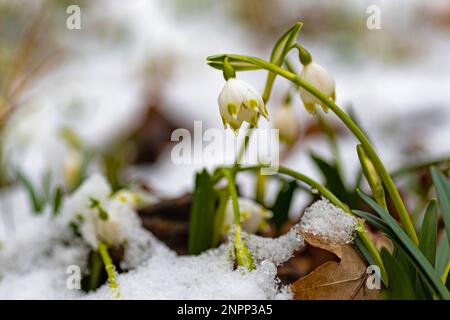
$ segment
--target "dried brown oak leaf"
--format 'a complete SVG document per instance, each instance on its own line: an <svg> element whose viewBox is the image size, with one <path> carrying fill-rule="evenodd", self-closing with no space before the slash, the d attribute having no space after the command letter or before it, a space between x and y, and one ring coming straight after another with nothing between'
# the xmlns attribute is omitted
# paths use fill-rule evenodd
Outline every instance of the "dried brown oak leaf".
<svg viewBox="0 0 450 320"><path fill-rule="evenodd" d="M298 280L291 285L291 289L294 294L294 298L300 300L327 300L331 299L335 300L370 299L376 299L379 294L378 290L368 289L366 285L366 280L367 276L366 269L366 264L361 257L352 244L346 244L338 245L327 242L315 235L300 230L303 236L310 245L332 252L339 257L340 261L328 261L321 265L304 277Z"/></svg>

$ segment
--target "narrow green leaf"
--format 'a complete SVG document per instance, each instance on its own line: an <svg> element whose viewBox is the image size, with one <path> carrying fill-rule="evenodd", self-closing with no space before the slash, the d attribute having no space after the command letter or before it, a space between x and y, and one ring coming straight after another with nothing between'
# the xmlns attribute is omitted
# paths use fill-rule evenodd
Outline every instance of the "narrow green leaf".
<svg viewBox="0 0 450 320"><path fill-rule="evenodd" d="M73 186L71 186L71 192L75 191L82 183L85 180L89 166L94 156L93 152L85 151L83 155L83 157L81 165L79 170L77 174L76 181L75 181Z"/></svg>
<svg viewBox="0 0 450 320"><path fill-rule="evenodd" d="M372 214L363 211L357 210L352 210L352 211L355 215L364 219L370 224L379 229L392 239L392 238L396 238L395 234L389 228L384 221L377 217Z"/></svg>
<svg viewBox="0 0 450 320"><path fill-rule="evenodd" d="M223 229L223 224L225 216L225 213L229 198L229 195L228 188L224 188L217 191L216 191L218 195L218 201L219 203L216 212L214 220L214 228L212 246L214 247L218 245L220 241L220 237Z"/></svg>
<svg viewBox="0 0 450 320"><path fill-rule="evenodd" d="M444 234L438 245L436 257L435 267L439 275L442 276L444 272L447 267L448 263L450 263L450 248L449 243L447 238L447 234Z"/></svg>
<svg viewBox="0 0 450 320"><path fill-rule="evenodd" d="M55 190L55 192L53 198L53 214L58 215L61 208L63 200L63 196L64 194L63 190L59 185Z"/></svg>
<svg viewBox="0 0 450 320"><path fill-rule="evenodd" d="M215 204L217 196L213 188L213 184L211 178L206 169L196 175L196 180L191 211L189 234L188 253L191 254L198 254L210 248L213 243L215 215Z"/></svg>
<svg viewBox="0 0 450 320"><path fill-rule="evenodd" d="M388 274L389 280L388 296L390 299L401 300L410 300L414 299L414 290L405 270L401 264L388 252L386 248L381 248L381 256Z"/></svg>
<svg viewBox="0 0 450 320"><path fill-rule="evenodd" d="M336 164L332 164L328 162L319 156L312 153L310 156L319 170L321 171L323 176L326 180L325 186L342 201L352 207L356 206L357 199L355 195L349 192L342 178L338 168Z"/></svg>
<svg viewBox="0 0 450 320"><path fill-rule="evenodd" d="M432 179L436 189L436 193L437 193L442 215L444 222L447 235L447 238L450 244L450 183L444 175L438 170L434 167L432 167L431 170Z"/></svg>
<svg viewBox="0 0 450 320"><path fill-rule="evenodd" d="M432 199L428 205L424 218L421 229L419 237L419 247L424 255L432 265L434 268L436 256L437 230L437 211L436 200Z"/></svg>
<svg viewBox="0 0 450 320"><path fill-rule="evenodd" d="M375 210L389 227L395 234L408 253L412 256L418 267L418 271L422 272L423 276L440 296L444 299L450 299L450 294L446 287L443 284L439 276L435 271L427 259L391 215L387 212L372 199L358 190L358 193L363 200Z"/></svg>
<svg viewBox="0 0 450 320"><path fill-rule="evenodd" d="M39 196L36 190L31 182L20 170L16 170L16 173L19 180L23 185L25 188L27 192L34 211L37 213L41 212L44 206L42 199Z"/></svg>
<svg viewBox="0 0 450 320"><path fill-rule="evenodd" d="M277 229L279 231L282 225L288 220L289 216L289 211L293 196L298 184L295 180L289 182L285 181L282 182L282 185L275 201L271 208L272 213L273 211L273 216L271 220L274 222Z"/></svg>
<svg viewBox="0 0 450 320"><path fill-rule="evenodd" d="M278 65L282 65L285 57L287 53L297 37L299 32L303 25L303 22L297 22L288 30L281 36L274 46L271 55L271 62Z"/></svg>

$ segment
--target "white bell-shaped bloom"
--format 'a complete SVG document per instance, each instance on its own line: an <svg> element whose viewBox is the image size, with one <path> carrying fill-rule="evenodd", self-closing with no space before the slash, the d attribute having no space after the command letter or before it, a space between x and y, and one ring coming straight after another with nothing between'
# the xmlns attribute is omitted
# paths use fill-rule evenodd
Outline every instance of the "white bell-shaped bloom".
<svg viewBox="0 0 450 320"><path fill-rule="evenodd" d="M330 73L317 63L311 62L303 67L300 77L313 86L322 92L331 99L335 101L335 82L333 78ZM321 105L324 111L327 112L329 108L313 95L309 92L302 88L300 88L300 96L302 100L307 111L313 114L317 105Z"/></svg>
<svg viewBox="0 0 450 320"><path fill-rule="evenodd" d="M299 136L300 128L299 120L296 115L294 109L289 105L284 105L275 110L273 121L273 127L279 130L279 137L281 141L289 145L293 143L297 138Z"/></svg>
<svg viewBox="0 0 450 320"><path fill-rule="evenodd" d="M237 131L241 126L244 121L250 123L256 127L257 123L258 114L262 114L268 120L268 113L262 98L261 96L252 86L245 82L231 77L225 84L218 98L219 107L224 127L230 126L233 131Z"/></svg>
<svg viewBox="0 0 450 320"><path fill-rule="evenodd" d="M253 234L263 229L266 225L266 220L271 218L273 215L272 211L266 209L257 203L249 199L243 198L238 198L239 205L240 211L240 218L242 226L242 230L248 233ZM234 212L232 202L232 200L230 199L225 210L225 215L224 219L223 228L224 233L228 232L233 224L234 220Z"/></svg>

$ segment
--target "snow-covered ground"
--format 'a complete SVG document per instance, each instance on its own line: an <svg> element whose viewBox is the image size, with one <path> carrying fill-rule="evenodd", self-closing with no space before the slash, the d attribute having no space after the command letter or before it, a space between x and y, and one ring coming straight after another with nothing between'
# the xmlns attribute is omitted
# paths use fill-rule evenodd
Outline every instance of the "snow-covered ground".
<svg viewBox="0 0 450 320"><path fill-rule="evenodd" d="M141 117L144 107L142 99L149 84L142 74L148 64L159 59L174 59L173 73L165 80L162 95L165 115L175 119L185 127L191 127L195 120L202 120L204 128L222 128L217 105L217 96L223 85L222 74L206 65L205 57L218 53L240 53L265 57L269 55L271 42L262 47L258 41L250 41L257 35L224 13L225 1L211 6L199 13L182 14L175 2L159 0L129 0L126 5L118 1L99 0L91 3L89 10L82 10L82 30L67 30L64 25L57 32L57 37L66 51L63 63L40 80L23 95L21 107L7 128L6 152L10 166L19 168L37 182L50 169L54 178L61 177L64 164L67 159L67 147L58 134L61 127L71 127L90 145L102 148L119 136ZM394 169L404 162L402 145L414 134L421 137L425 146L424 156L449 155L450 119L450 65L448 61L450 50L450 32L427 25L419 26L415 23L416 11L422 6L431 11L439 11L446 1L398 1L369 1L353 7L352 12L365 18L367 5L378 3L382 10L382 30L365 30L362 39L367 39L372 55L362 50L353 61L343 61L333 42L329 43L320 38L305 37L302 43L312 52L315 60L326 67L334 75L337 85L337 103L342 106L353 105L363 125L369 132L388 167ZM65 298L53 290L66 285L62 278L66 267L86 253L84 245L69 247L48 245L65 235L55 232L48 214L33 217L24 189L16 186L0 193L0 251L14 243L7 260L0 260L1 270L16 270L0 280L0 297L30 297ZM229 271L221 248L209 254L194 258L178 258L157 241L153 240L160 249L142 268L120 277L119 282L124 283L123 294L132 298L151 297L144 289L146 281L156 283L153 292L157 298L178 298L207 297L211 285L235 283L235 287L223 291L220 298L235 297L235 292L241 292L243 297L253 296L263 298L287 297L288 293L275 290L273 267L263 267L245 279L238 271ZM204 165L175 165L170 159L169 149L156 164L147 168L141 168L136 172L162 194L177 195L192 188L194 172ZM187 287L202 274L199 270L184 282L182 273L214 260L206 270L223 270L223 279L209 272L196 293L177 294L158 289L157 278L168 277L172 285L180 290ZM317 173L308 158L307 150L317 150L324 154L330 154L324 141L311 141L298 147L284 164L316 177ZM389 61L389 47L396 38L375 35L386 30L409 43L414 42L412 57L400 62ZM353 138L346 138L341 143L341 152L346 171L351 172L357 164ZM250 72L238 75L261 90L266 76L260 72ZM293 5L292 14L302 21L303 7L296 1L280 1L280 9L285 11ZM274 98L269 104L269 110L280 103L278 91L288 85L279 79L276 83ZM294 101L301 124L310 116L303 109L297 97ZM427 123L425 113L435 108L439 121ZM298 213L304 199L299 197L292 213ZM90 297L105 297L105 287ZM397 121L394 132L386 126L393 121ZM355 1L344 1L342 6L351 7ZM78 297L78 292L66 292L68 297ZM169 278L174 269L181 270L177 276ZM20 269L32 263L37 267L33 269ZM331 1L320 1L325 8L331 5ZM160 273L153 272L157 266L161 267ZM249 182L243 179L244 191ZM47 258L53 261L50 267Z"/></svg>

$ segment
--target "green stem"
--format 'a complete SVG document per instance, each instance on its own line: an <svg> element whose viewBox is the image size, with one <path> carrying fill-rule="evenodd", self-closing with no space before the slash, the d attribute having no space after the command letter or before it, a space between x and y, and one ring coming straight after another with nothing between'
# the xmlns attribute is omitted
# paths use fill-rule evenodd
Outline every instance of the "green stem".
<svg viewBox="0 0 450 320"><path fill-rule="evenodd" d="M298 180L299 180L315 189L325 198L331 202L331 203L340 208L348 214L353 215L351 211L348 206L341 201L328 189L324 186L318 182L307 176L303 174L288 168L280 166L277 173L286 175ZM380 255L378 251L366 230L359 220L358 220L357 230L358 234L373 258L376 263L380 268L381 274L384 282L387 286L388 280L387 273ZM243 171L254 170L257 168L254 166L249 166L245 167L240 167L236 169L239 171Z"/></svg>
<svg viewBox="0 0 450 320"><path fill-rule="evenodd" d="M234 182L233 176L230 172L230 171L222 167L222 171L224 178L225 176L228 181L228 190L232 201L234 216L234 224L237 226L241 226L240 217L240 212L238 198L237 191Z"/></svg>
<svg viewBox="0 0 450 320"><path fill-rule="evenodd" d="M115 300L120 298L120 293L118 289L118 284L116 280L115 273L115 267L109 254L107 245L103 243L100 243L98 249L99 252L102 258L108 278L108 282L111 289L114 295Z"/></svg>
<svg viewBox="0 0 450 320"><path fill-rule="evenodd" d="M415 243L418 244L418 238L415 230L404 203L393 181L378 155L368 139L362 131L345 112L341 109L328 97L320 91L296 75L276 65L259 58L236 55L226 55L229 57L239 60L251 63L261 68L275 73L291 81L311 93L335 113L359 141L378 172L388 192L399 215L401 221L406 232Z"/></svg>
<svg viewBox="0 0 450 320"><path fill-rule="evenodd" d="M243 266L250 270L254 270L254 265L253 260L251 254L242 238L241 234L241 230L240 211L237 192L234 181L233 174L230 169L222 168L223 175L227 180L228 189L232 202L234 215L235 237L234 241L234 245L236 256L238 266Z"/></svg>

